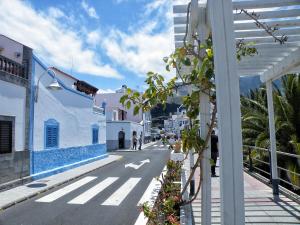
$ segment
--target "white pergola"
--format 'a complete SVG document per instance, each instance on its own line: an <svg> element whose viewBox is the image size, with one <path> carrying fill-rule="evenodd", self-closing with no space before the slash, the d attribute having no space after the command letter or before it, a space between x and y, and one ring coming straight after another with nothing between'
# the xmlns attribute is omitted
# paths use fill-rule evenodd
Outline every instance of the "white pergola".
<svg viewBox="0 0 300 225"><path fill-rule="evenodd" d="M201 41L203 40L212 32L215 68L215 75L218 110L218 121L220 152L220 175L221 197L221 220L223 225L240 225L245 223L244 196L242 146L239 77L259 75L262 82L266 82L268 105L270 139L271 145L272 179L274 195L278 195L278 184L276 146L274 115L272 91L272 81L288 73L300 73L300 0L246 0L241 1L221 0L191 0L188 29L188 42L193 34L197 33ZM203 163L204 176L202 190L202 203L201 218L202 224L207 225L211 224L211 192L210 169L210 151L206 151ZM175 47L182 47L187 21L187 5L173 5L174 21ZM239 13L242 8L250 13L256 11L259 16L259 21L264 22L271 27L275 26L279 28L274 34L279 37L286 34L288 38L284 45L277 42L264 30L257 27L252 19L244 13ZM258 51L257 55L244 57L239 63L236 58L236 44L240 39L253 45ZM210 118L209 111L208 97L202 96L200 118L201 116L201 133L205 134L206 128Z"/></svg>

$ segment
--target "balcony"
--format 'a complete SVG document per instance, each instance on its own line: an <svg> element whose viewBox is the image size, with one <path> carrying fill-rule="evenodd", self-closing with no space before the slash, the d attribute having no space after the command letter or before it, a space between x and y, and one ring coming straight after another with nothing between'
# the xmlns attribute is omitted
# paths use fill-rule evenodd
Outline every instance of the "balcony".
<svg viewBox="0 0 300 225"><path fill-rule="evenodd" d="M12 75L17 76L19 77L27 80L28 78L28 73L25 65L20 64L1 55L0 56L0 71L2 71Z"/></svg>

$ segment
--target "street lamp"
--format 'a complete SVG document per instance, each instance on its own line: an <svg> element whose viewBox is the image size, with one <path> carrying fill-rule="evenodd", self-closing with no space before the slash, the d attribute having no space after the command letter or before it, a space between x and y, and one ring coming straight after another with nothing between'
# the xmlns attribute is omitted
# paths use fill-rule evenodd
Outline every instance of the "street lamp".
<svg viewBox="0 0 300 225"><path fill-rule="evenodd" d="M61 90L62 88L58 82L56 78L56 73L50 68L49 68L44 72L42 73L38 79L37 84L36 86L35 84L35 102L39 101L38 100L38 97L39 85L41 78L50 71L51 71L53 75L53 79L51 83L46 88L50 90L57 91L57 90Z"/></svg>

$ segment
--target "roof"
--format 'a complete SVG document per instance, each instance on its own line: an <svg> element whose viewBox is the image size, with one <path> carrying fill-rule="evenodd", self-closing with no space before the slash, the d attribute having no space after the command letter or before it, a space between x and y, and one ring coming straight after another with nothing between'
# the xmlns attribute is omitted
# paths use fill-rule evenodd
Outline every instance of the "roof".
<svg viewBox="0 0 300 225"><path fill-rule="evenodd" d="M241 40L246 43L255 47L258 53L257 55L244 57L238 64L238 76L247 76L260 75L263 82L271 79L275 79L287 73L296 72L300 72L300 0L247 0L245 1L233 1L233 14L234 24L233 24L236 43ZM187 11L187 5L178 5L173 7L174 19L175 45L177 47L183 46L183 39L185 31L185 25L187 21L186 15ZM257 27L248 15L241 13L241 8L246 10L251 14L254 10L259 17L259 21L264 23L270 27L278 27L274 34L277 38L281 38L284 34L288 37L284 45L274 41L274 38L269 35L264 29ZM210 1L206 2L209 6ZM204 6L206 9L210 7ZM192 15L190 15L191 21L192 19ZM190 21L190 27L192 26Z"/></svg>
<svg viewBox="0 0 300 225"><path fill-rule="evenodd" d="M52 66L51 68L50 66L51 69L56 71L76 81L78 80L78 79L67 73L57 68Z"/></svg>

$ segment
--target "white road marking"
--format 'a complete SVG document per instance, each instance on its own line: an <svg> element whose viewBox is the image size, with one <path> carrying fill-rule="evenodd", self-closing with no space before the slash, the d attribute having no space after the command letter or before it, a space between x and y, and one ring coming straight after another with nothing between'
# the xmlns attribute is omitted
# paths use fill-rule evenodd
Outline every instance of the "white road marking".
<svg viewBox="0 0 300 225"><path fill-rule="evenodd" d="M137 165L133 163L125 164L125 168L130 167L136 169L136 170L143 166L144 164L149 163L151 162L149 161L151 160L148 159L140 161L141 163L138 165Z"/></svg>
<svg viewBox="0 0 300 225"><path fill-rule="evenodd" d="M101 204L103 205L116 206L120 205L120 204L126 197L137 184L141 179L142 178L131 178L128 180L116 191L107 199Z"/></svg>
<svg viewBox="0 0 300 225"><path fill-rule="evenodd" d="M156 144L152 146L156 147L159 145Z"/></svg>
<svg viewBox="0 0 300 225"><path fill-rule="evenodd" d="M96 185L83 193L75 198L68 202L68 204L84 204L101 192L113 183L119 178L117 177L109 177L107 178Z"/></svg>
<svg viewBox="0 0 300 225"><path fill-rule="evenodd" d="M161 187L161 184L157 178L153 178L151 182L141 198L138 203L137 206L139 206L148 201L150 205L150 207L152 207L154 203L159 191Z"/></svg>
<svg viewBox="0 0 300 225"><path fill-rule="evenodd" d="M148 221L148 218L143 214L145 213L141 212L138 217L134 225L146 225Z"/></svg>
<svg viewBox="0 0 300 225"><path fill-rule="evenodd" d="M93 180L97 178L98 177L91 176L87 176L67 186L56 191L41 198L36 200L36 202L52 202L65 195L86 184Z"/></svg>
<svg viewBox="0 0 300 225"><path fill-rule="evenodd" d="M160 145L160 147L164 147L164 145Z"/></svg>
<svg viewBox="0 0 300 225"><path fill-rule="evenodd" d="M161 184L156 178L153 178L151 182L140 200L137 205L141 205L146 202L148 202L150 207L151 208L152 208L154 204L160 190ZM149 219L145 217L144 212L141 212L138 217L134 225L146 225L148 220ZM160 180L162 179L161 176L162 174L165 175L167 171L167 167L165 166L159 178Z"/></svg>

